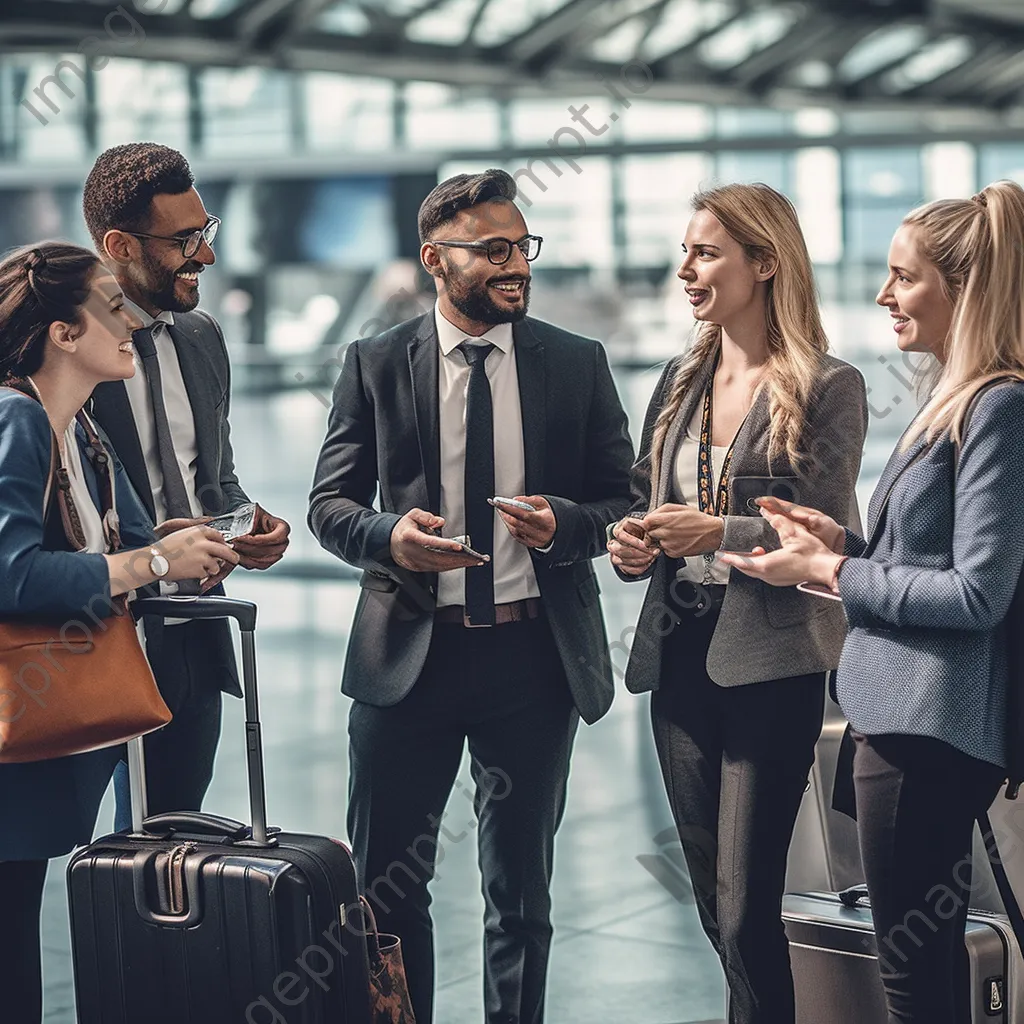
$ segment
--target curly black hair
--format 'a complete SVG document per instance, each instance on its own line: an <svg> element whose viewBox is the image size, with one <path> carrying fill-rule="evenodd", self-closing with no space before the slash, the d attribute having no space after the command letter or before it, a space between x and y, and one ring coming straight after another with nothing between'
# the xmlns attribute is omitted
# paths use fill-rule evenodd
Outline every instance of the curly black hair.
<svg viewBox="0 0 1024 1024"><path fill-rule="evenodd" d="M109 148L98 157L85 183L83 195L83 210L85 222L97 249L102 250L102 241L106 233L113 229L142 231L148 228L151 202L157 194L181 194L193 186L195 179L187 161L179 151L156 143L130 143Z"/></svg>
<svg viewBox="0 0 1024 1024"><path fill-rule="evenodd" d="M502 169L491 168L481 173L455 175L438 184L422 202L418 216L418 229L421 242L429 240L438 228L454 220L459 212L496 199L512 201L516 198L517 188L514 178Z"/></svg>

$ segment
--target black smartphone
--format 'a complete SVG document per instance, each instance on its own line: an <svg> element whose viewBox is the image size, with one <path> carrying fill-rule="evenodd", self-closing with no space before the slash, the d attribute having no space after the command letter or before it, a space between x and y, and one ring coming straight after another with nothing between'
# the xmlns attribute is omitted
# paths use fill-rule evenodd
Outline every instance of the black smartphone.
<svg viewBox="0 0 1024 1024"><path fill-rule="evenodd" d="M736 476L729 481L729 510L731 514L752 516L760 514L760 506L755 502L758 497L773 497L800 505L799 478L795 476Z"/></svg>

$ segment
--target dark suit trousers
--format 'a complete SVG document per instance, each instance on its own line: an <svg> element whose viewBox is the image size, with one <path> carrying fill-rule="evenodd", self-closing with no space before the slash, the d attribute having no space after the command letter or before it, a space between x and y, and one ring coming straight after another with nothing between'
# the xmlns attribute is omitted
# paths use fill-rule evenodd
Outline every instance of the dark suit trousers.
<svg viewBox="0 0 1024 1024"><path fill-rule="evenodd" d="M1002 768L974 758L933 737L902 735L863 736L855 733L854 777L860 846L878 943L880 972L885 990L889 1024L971 1024L970 970L964 937L972 880L971 857L974 820L990 806L1006 773Z"/></svg>
<svg viewBox="0 0 1024 1024"><path fill-rule="evenodd" d="M212 662L205 638L204 621L163 627L159 654L151 664L161 692L174 717L167 726L144 738L149 814L183 810L200 810L212 777L215 757L221 730L222 698L216 658ZM116 812L115 829L131 827L131 806L126 762L121 761L115 773Z"/></svg>
<svg viewBox="0 0 1024 1024"><path fill-rule="evenodd" d="M0 1019L6 1024L42 1024L42 984L40 930L40 914L48 860L0 862Z"/></svg>
<svg viewBox="0 0 1024 1024"><path fill-rule="evenodd" d="M426 662L413 690L397 705L382 708L356 701L349 719L351 775L348 826L363 887L376 910L381 930L400 935L417 1024L431 1024L434 988L434 948L428 884L443 863L445 847L477 838L485 904L485 1024L542 1024L547 966L552 935L549 888L552 871L554 836L563 814L571 749L579 720L546 618L482 628L436 623ZM467 739L475 792L455 781ZM445 809L454 785L459 791L447 813Z"/></svg>
<svg viewBox="0 0 1024 1024"><path fill-rule="evenodd" d="M664 641L661 687L652 694L651 715L659 760L690 875L701 923L721 960L729 990L729 1024L793 1024L795 1013L788 945L780 916L787 857L796 817L812 764L823 717L825 690L825 673L721 688L706 675L705 659L718 615L709 609L701 617L683 610L681 622Z"/></svg>

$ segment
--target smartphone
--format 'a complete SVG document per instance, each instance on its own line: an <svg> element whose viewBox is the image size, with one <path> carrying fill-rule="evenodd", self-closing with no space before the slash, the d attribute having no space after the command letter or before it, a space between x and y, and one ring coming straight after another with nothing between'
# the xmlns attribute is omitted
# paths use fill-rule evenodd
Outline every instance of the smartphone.
<svg viewBox="0 0 1024 1024"><path fill-rule="evenodd" d="M256 509L255 503L248 503L239 507L231 514L216 518L205 524L207 526L220 532L227 541L246 536L252 532L254 525Z"/></svg>
<svg viewBox="0 0 1024 1024"><path fill-rule="evenodd" d="M805 581L796 585L796 589L801 592L836 601L842 601L843 597L832 592L830 588L817 584L810 583Z"/></svg>
<svg viewBox="0 0 1024 1024"><path fill-rule="evenodd" d="M496 496L488 500L494 505L505 505L529 512L537 512L536 507L527 502L505 497Z"/></svg>
<svg viewBox="0 0 1024 1024"><path fill-rule="evenodd" d="M486 562L490 561L490 555L483 554L476 551L470 546L471 543L469 535L460 535L451 539L460 545L463 553Z"/></svg>

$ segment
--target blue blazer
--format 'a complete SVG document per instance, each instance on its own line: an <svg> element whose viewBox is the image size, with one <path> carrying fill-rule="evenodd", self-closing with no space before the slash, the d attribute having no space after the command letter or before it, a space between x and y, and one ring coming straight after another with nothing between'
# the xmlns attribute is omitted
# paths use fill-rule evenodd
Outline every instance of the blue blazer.
<svg viewBox="0 0 1024 1024"><path fill-rule="evenodd" d="M962 444L954 490L955 448L947 434L930 446L922 439L891 457L868 508L868 540L848 532L846 553L852 556L840 572L840 588L850 628L836 678L839 701L853 728L867 735L889 733L934 736L971 756L1001 766L1006 765L1006 618L1024 560L1024 384L1012 383L995 387L978 400ZM881 507L886 492L891 495L883 515Z"/></svg>
<svg viewBox="0 0 1024 1024"><path fill-rule="evenodd" d="M76 616L98 594L109 595L109 574L104 556L71 551L53 514L44 525L42 509L51 451L51 428L43 408L30 397L0 388L0 616ZM25 764L0 764L0 861L52 858L91 840L99 805L121 753L120 746L81 755ZM148 546L153 541L152 523L115 457L117 507L123 544L128 548ZM86 438L78 427L84 472L95 503L100 507L98 482L85 454Z"/></svg>

